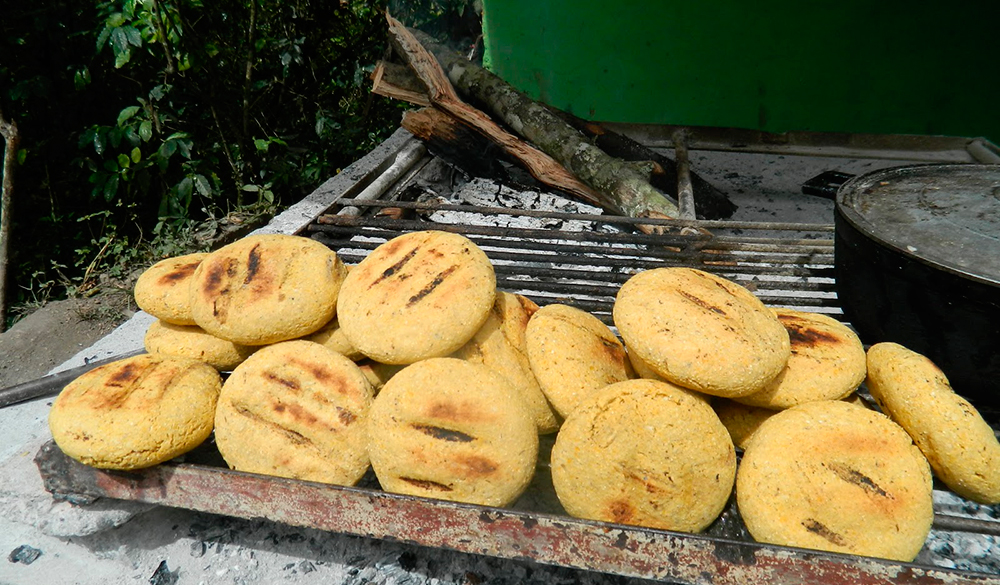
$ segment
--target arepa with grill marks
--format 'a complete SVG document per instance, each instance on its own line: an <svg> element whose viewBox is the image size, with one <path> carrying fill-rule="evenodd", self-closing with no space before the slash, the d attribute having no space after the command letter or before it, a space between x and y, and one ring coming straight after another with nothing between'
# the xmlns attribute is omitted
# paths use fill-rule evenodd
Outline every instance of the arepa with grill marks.
<svg viewBox="0 0 1000 585"><path fill-rule="evenodd" d="M469 341L485 322L494 303L496 291L495 273L489 257L473 242L461 234L431 230L404 234L382 244L349 271L338 299L337 314L341 329L353 346L368 357L385 364L409 364L426 358L447 356Z"/></svg>

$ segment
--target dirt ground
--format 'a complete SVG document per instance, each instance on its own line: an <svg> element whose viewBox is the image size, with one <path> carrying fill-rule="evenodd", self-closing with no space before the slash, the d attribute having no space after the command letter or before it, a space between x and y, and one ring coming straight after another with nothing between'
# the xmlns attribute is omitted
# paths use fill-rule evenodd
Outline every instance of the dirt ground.
<svg viewBox="0 0 1000 585"><path fill-rule="evenodd" d="M36 379L44 375L109 333L126 320L137 310L129 294L123 291L111 290L91 297L50 302L20 320L0 336L0 389Z"/></svg>

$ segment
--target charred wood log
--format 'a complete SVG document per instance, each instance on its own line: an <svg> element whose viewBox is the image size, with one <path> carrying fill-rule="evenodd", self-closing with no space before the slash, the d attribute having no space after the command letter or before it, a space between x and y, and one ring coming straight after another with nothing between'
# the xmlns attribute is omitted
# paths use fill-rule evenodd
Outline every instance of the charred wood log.
<svg viewBox="0 0 1000 585"><path fill-rule="evenodd" d="M425 84L432 104L487 135L526 164L535 178L549 185L548 172L568 177L586 189L579 196L612 212L633 217L677 217L677 205L648 183L650 166L627 162L611 157L592 144L578 131L543 106L519 92L494 75L469 62L462 56L440 45L420 31L411 31L387 14L391 41L396 51ZM488 104L493 113L521 136L539 148L533 148L499 127L489 116L458 98L455 87L481 104ZM538 160L544 160L544 172L538 173Z"/></svg>

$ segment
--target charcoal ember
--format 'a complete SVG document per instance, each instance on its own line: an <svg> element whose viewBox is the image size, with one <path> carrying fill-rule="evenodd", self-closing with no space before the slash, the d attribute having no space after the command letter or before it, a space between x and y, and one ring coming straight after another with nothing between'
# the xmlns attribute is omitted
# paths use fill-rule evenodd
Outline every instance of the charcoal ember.
<svg viewBox="0 0 1000 585"><path fill-rule="evenodd" d="M42 554L42 551L25 544L23 544L14 549L8 556L8 561L14 563L21 563L25 565L29 565L39 558Z"/></svg>
<svg viewBox="0 0 1000 585"><path fill-rule="evenodd" d="M178 572L171 572L168 567L166 560L162 560L149 580L150 585L175 585L178 581Z"/></svg>

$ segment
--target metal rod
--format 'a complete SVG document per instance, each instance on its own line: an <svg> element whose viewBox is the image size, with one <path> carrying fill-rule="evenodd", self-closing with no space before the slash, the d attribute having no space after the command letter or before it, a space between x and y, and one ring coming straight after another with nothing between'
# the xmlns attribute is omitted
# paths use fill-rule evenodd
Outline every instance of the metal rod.
<svg viewBox="0 0 1000 585"><path fill-rule="evenodd" d="M600 222L609 224L671 226L684 227L700 227L713 230L723 228L757 230L776 230L834 232L833 224L782 222L737 221L723 220L689 220L650 218L635 218L624 216L590 214L483 206L402 201L361 201L350 198L338 199L338 204L378 207L396 207L421 211L454 211L492 215L520 217L532 217ZM327 214L318 217L317 222L324 223L337 221L334 216Z"/></svg>
<svg viewBox="0 0 1000 585"><path fill-rule="evenodd" d="M404 144L396 154L392 164L382 174L375 178L372 182L353 198L354 202L367 201L379 198L408 171L428 153L423 143L415 138L411 138ZM343 216L358 216L361 212L360 208L355 205L342 208L337 214Z"/></svg>
<svg viewBox="0 0 1000 585"><path fill-rule="evenodd" d="M95 360L83 365L19 384L0 390L0 408L1 408L39 398L58 394L66 385L77 377L97 367L122 359L145 353L145 350L137 350L100 360Z"/></svg>
<svg viewBox="0 0 1000 585"><path fill-rule="evenodd" d="M681 129L674 133L673 139L675 150L675 156L678 181L678 195L679 219L690 220L696 220L693 187L691 179L690 164L687 145L688 133L686 129Z"/></svg>
<svg viewBox="0 0 1000 585"><path fill-rule="evenodd" d="M945 531L966 532L1000 536L1000 522L974 518L940 514L935 514L933 521L932 528Z"/></svg>

